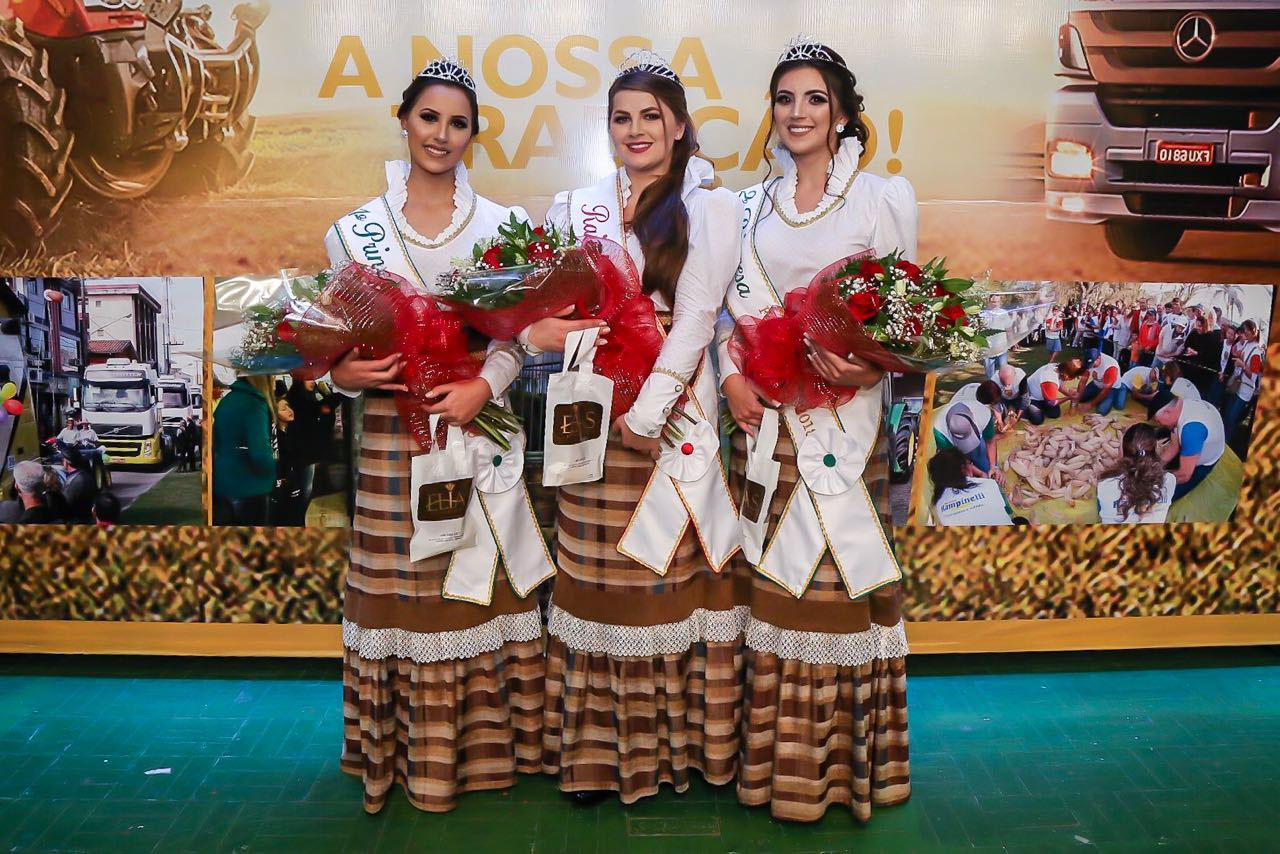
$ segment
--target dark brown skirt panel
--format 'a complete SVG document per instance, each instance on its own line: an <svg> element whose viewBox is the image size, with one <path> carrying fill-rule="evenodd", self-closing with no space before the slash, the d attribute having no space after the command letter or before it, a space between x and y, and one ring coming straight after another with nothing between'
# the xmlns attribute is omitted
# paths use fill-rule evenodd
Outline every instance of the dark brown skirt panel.
<svg viewBox="0 0 1280 854"><path fill-rule="evenodd" d="M727 784L735 778L740 730L742 653L740 643L698 643L685 653L641 658L575 651L552 635L548 650L543 745L543 769L559 778L560 788L566 792L600 790L617 791L624 804L655 794L663 783L683 792L688 787L690 771L697 771L713 784Z"/></svg>
<svg viewBox="0 0 1280 854"><path fill-rule="evenodd" d="M468 659L419 664L404 658L365 659L348 649L344 655L344 748L340 767L363 780L365 809L372 814L381 810L394 784L401 784L414 807L435 813L454 809L457 794L513 786L516 773L536 773L542 770L542 703L545 669L541 640L507 643L498 650Z"/></svg>
<svg viewBox="0 0 1280 854"><path fill-rule="evenodd" d="M905 661L901 659L878 659L861 666L816 665L747 650L747 691L743 706L743 759L737 789L739 801L750 806L768 805L774 818L805 822L818 821L832 805L845 805L858 822L869 821L873 807L903 803L910 795Z"/></svg>

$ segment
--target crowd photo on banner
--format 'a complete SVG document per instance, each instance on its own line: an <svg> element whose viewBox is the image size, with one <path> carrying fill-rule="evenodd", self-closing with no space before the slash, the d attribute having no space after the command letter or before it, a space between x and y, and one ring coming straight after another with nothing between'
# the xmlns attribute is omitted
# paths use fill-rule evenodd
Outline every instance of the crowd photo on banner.
<svg viewBox="0 0 1280 854"><path fill-rule="evenodd" d="M1256 404L1265 363L1273 297L1272 286L1251 285L1054 282L1053 304L1029 334L1011 334L994 343L981 368L940 376L928 418L926 472L920 476L917 511L933 525L985 525L1228 521L1234 512L1243 483L1243 468L1256 427Z"/></svg>
<svg viewBox="0 0 1280 854"><path fill-rule="evenodd" d="M0 523L49 524L203 524L204 518L202 471L204 425L203 280L199 278L112 278L0 278L0 447L4 464L0 476Z"/></svg>
<svg viewBox="0 0 1280 854"><path fill-rule="evenodd" d="M329 379L296 378L278 366L249 373L235 359L244 335L240 314L215 308L212 362L211 496L213 525L304 527L347 527L350 523L350 457L355 439L345 428L352 420L350 399L336 391ZM216 279L214 286L215 307L247 282L279 282L279 277Z"/></svg>

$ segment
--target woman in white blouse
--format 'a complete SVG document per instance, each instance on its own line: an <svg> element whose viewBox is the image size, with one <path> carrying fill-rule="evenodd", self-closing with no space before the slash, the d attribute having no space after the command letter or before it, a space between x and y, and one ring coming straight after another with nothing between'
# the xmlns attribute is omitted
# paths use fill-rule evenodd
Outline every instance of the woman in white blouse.
<svg viewBox="0 0 1280 854"><path fill-rule="evenodd" d="M699 533L707 508L683 507L680 500L648 501L665 486L666 468L656 468L663 428L678 406L705 427L711 459L718 453L716 380L708 359L716 318L738 264L741 205L730 190L708 188L714 176L708 162L697 157L697 142L680 79L660 57L647 52L629 58L609 89L608 130L622 167L592 186L557 194L547 220L580 236L604 237L626 246L668 332L654 367L630 410L614 422L601 481L562 487L559 493L557 574L549 623L545 768L559 776L561 789L583 804L616 790L625 804L655 793L662 782L684 791L692 768L714 783L727 784L735 776L743 609L735 609L728 573L718 576L733 550L712 560ZM534 349L563 350L563 321L552 319L532 325L522 337ZM722 530L733 531L732 505L724 485ZM631 527L648 531L640 542L627 537Z"/></svg>
<svg viewBox="0 0 1280 854"><path fill-rule="evenodd" d="M769 804L775 818L818 821L830 804L846 804L858 821L868 820L872 806L899 803L909 796L905 667L906 641L900 613L900 572L887 533L887 456L881 431L882 371L850 354L829 352L811 344L809 358L816 371L831 383L857 388L854 399L834 412L816 409L801 415L784 406L774 455L782 467L767 513L768 538L754 568L747 633L743 760L738 787L739 800L750 805ZM894 251L915 260L918 216L913 188L904 177L883 178L860 171L859 162L868 133L854 76L838 53L825 45L797 38L784 51L770 81L775 154L781 173L739 193L746 207L741 270L726 302L732 316L759 315L833 261L871 249L879 257ZM737 369L726 350L733 322L725 316L719 330L721 386L736 422L747 434L756 435L769 402ZM742 431L735 433L732 475L742 485L748 457ZM824 449L833 432L848 454ZM812 428L820 422L830 425L826 432Z"/></svg>
<svg viewBox="0 0 1280 854"><path fill-rule="evenodd" d="M538 576L552 575L550 556L535 546L512 560L535 573L517 588L512 563L498 569L492 556L460 551L414 561L409 558L414 526L410 463L421 452L399 415L392 393L400 390L401 355L374 360L354 350L333 367L331 380L346 395L363 397L362 435L349 568L344 595L343 770L363 779L366 811L379 812L395 784L403 786L412 805L434 813L454 808L458 793L512 786L516 772L540 773L543 681L542 626L536 599L528 595ZM324 240L332 264L353 260L400 275L426 294L453 258L466 255L477 240L492 237L511 213L526 219L523 209L504 207L475 193L461 161L477 130L478 107L472 78L456 61L433 61L405 90L398 114L409 160L386 163L387 191L334 223ZM490 398L501 398L522 367L523 353L511 342L492 343L479 378L437 387L429 411L454 424L466 424ZM458 573L478 573L492 581L485 594L463 601L449 596L445 579ZM501 498L528 499L522 484Z"/></svg>

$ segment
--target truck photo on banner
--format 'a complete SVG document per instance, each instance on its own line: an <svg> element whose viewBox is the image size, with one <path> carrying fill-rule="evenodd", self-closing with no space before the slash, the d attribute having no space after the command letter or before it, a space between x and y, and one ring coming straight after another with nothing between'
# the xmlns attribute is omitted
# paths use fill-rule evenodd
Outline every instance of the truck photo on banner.
<svg viewBox="0 0 1280 854"><path fill-rule="evenodd" d="M201 467L203 436L203 280L196 278L72 279L0 278L0 298L8 314L0 342L0 396L6 397L0 423L0 448L5 449L4 489L29 492L38 468L46 475L48 518L37 520L56 523L204 524ZM23 522L21 495L0 508L0 522Z"/></svg>
<svg viewBox="0 0 1280 854"><path fill-rule="evenodd" d="M22 144L4 147L2 171L17 176L4 200L2 269L43 275L51 264L81 274L128 274L124 262L151 273L244 272L323 265L322 234L336 218L382 190L382 161L402 155L393 109L401 91L432 57L454 53L474 72L479 89L481 133L468 163L476 189L504 204L520 204L539 217L558 189L584 185L611 167L611 155L600 127L607 81L627 51L650 46L669 58L686 85L702 148L731 190L751 185L769 170L767 72L788 32L818 32L843 52L858 80L871 133L861 163L869 172L910 177L921 201L921 254L948 256L956 273L1028 278L1264 282L1280 277L1280 177L1271 166L1280 132L1274 31L1280 30L1280 10L1269 4L1212 3L1201 13L1184 3L1099 0L965 3L931 0L845 5L752 1L717 7L714 28L699 3L566 2L551 10L446 1L430 5L278 0L274 4L213 0L196 9L173 0L101 13L91 4L18 0L0 38L0 75L28 80L0 120ZM146 17L165 46L138 62ZM104 44L101 62L75 63L81 42ZM103 111L113 98L134 104L132 111Z"/></svg>

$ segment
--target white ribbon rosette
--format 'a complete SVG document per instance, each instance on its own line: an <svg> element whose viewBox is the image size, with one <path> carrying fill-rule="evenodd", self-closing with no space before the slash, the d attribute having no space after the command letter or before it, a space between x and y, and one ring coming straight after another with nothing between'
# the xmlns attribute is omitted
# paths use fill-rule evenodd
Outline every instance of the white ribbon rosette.
<svg viewBox="0 0 1280 854"><path fill-rule="evenodd" d="M658 469L676 481L686 483L697 481L705 475L713 461L719 461L719 438L715 429L707 421L700 421L685 431L685 437L673 446L664 448L657 462Z"/></svg>
<svg viewBox="0 0 1280 854"><path fill-rule="evenodd" d="M474 484L481 493L493 495L507 492L521 482L524 466L524 437L521 433L510 437L511 449L505 451L485 436L468 436L475 459Z"/></svg>
<svg viewBox="0 0 1280 854"><path fill-rule="evenodd" d="M831 428L819 428L804 439L797 455L797 466L808 488L813 492L823 495L841 495L851 490L860 480L865 464L866 449L847 433Z"/></svg>

